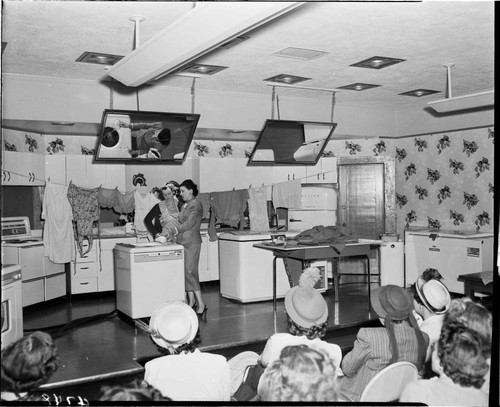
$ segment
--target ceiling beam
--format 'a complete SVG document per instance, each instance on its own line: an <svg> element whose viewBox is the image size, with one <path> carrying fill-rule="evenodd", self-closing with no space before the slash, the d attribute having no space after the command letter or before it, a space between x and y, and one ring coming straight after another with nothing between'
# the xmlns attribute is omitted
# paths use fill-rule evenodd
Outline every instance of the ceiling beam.
<svg viewBox="0 0 500 407"><path fill-rule="evenodd" d="M109 69L108 75L127 86L136 87L176 71L188 63L192 62L230 40L266 23L304 4L303 2L251 2L247 3L235 2L201 3L197 2L193 9L137 48Z"/></svg>

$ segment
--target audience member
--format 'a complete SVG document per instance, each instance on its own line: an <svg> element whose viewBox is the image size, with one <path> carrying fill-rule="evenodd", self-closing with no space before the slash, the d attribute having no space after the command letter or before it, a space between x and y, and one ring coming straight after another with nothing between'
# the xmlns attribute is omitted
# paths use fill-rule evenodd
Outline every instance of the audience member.
<svg viewBox="0 0 500 407"><path fill-rule="evenodd" d="M258 386L258 394L261 401L270 401L319 402L331 402L338 401L336 378L336 368L335 363L323 349L301 344L303 345L286 346L281 352L279 358L269 365L262 376Z"/></svg>
<svg viewBox="0 0 500 407"><path fill-rule="evenodd" d="M430 361L433 345L438 341L443 323L444 315L448 310L450 306L451 300L450 294L447 288L440 280L442 277L436 269L428 268L423 273L417 280L414 286L415 291L413 304L414 306L414 311L421 319L417 318L420 329L429 336L429 344L426 356L426 361Z"/></svg>
<svg viewBox="0 0 500 407"><path fill-rule="evenodd" d="M404 289L395 285L386 285L371 291L371 305L385 327L375 328L361 328L358 333L352 351L347 354L342 361L341 366L344 376L338 378L339 392L350 401L359 401L362 393L369 381L381 370L387 366L398 361L407 361L415 364L420 372L423 368L429 339L426 333L421 332L413 315L413 304L411 298Z"/></svg>
<svg viewBox="0 0 500 407"><path fill-rule="evenodd" d="M159 305L152 313L149 326L152 339L157 346L158 350L167 355L152 360L146 363L144 380L159 390L163 396L176 401L230 401L230 376L229 367L226 360L223 356L199 351L196 347L196 343L199 339L198 318L194 310L186 304L181 302L169 302Z"/></svg>
<svg viewBox="0 0 500 407"><path fill-rule="evenodd" d="M432 406L436 405L443 406L488 406L488 394L480 390L484 382L484 377L489 368L487 360L488 350L484 348L484 342L478 333L470 329L458 320L445 320L438 343L432 354L433 369L438 373L439 377L426 380L419 380L409 383L403 391L400 398L400 402L421 402Z"/></svg>
<svg viewBox="0 0 500 407"><path fill-rule="evenodd" d="M491 360L492 326L492 314L482 305L473 301L467 297L452 300L450 308L445 317L445 323L451 321L456 321L460 322L470 329L477 333L483 344L483 348L486 353L488 365L490 366ZM490 380L490 370L489 367L485 377L485 381L481 389L485 392L489 394Z"/></svg>
<svg viewBox="0 0 500 407"><path fill-rule="evenodd" d="M59 359L56 348L50 335L44 332L36 331L17 340L9 345L1 351L1 399L4 401L21 401L42 400L42 393L37 390L40 385L45 384L58 368L59 364Z"/></svg>
<svg viewBox="0 0 500 407"><path fill-rule="evenodd" d="M228 361L231 369L231 390L237 400L246 401L238 398L239 394L235 394L241 383L247 368L252 365L252 375L261 375L266 367L279 358L281 352L286 346L295 345L313 345L324 350L333 361L338 370L336 374L343 374L339 368L342 355L341 349L338 345L326 342L320 339L325 336L328 322L328 305L322 296L314 287L320 277L320 271L316 268L308 268L303 271L299 281L299 285L290 289L285 296L285 309L289 333L275 333L269 338L261 355L250 351L242 352ZM253 377L253 393L256 394L259 377ZM249 394L248 388L245 392L247 398Z"/></svg>
<svg viewBox="0 0 500 407"><path fill-rule="evenodd" d="M99 401L170 401L169 397L163 397L160 391L143 380L139 379L135 379L123 385L109 386L102 386L100 394L98 398Z"/></svg>

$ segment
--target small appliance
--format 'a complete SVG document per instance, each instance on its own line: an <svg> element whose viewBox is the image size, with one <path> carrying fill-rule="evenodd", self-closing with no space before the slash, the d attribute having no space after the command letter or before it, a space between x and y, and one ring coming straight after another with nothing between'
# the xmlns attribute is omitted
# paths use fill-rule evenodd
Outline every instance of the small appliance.
<svg viewBox="0 0 500 407"><path fill-rule="evenodd" d="M39 245L43 244L42 237L33 237L30 222L28 217L1 217L1 235L2 245L9 246L18 246L22 247Z"/></svg>

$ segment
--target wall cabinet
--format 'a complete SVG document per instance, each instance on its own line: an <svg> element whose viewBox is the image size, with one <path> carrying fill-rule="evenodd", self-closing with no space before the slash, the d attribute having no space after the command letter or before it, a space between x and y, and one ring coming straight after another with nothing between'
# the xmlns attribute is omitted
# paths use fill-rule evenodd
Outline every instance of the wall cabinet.
<svg viewBox="0 0 500 407"><path fill-rule="evenodd" d="M307 175L306 170L306 166L302 165L277 165L272 168L274 169L273 176L273 182L277 183L295 180L299 180L304 183Z"/></svg>
<svg viewBox="0 0 500 407"><path fill-rule="evenodd" d="M45 301L62 296L66 295L66 290L65 269L64 264L56 264L43 255L44 251L43 245L35 245L37 246L13 247L3 247L3 263L8 264L20 264L22 271L22 279L23 307Z"/></svg>
<svg viewBox="0 0 500 407"><path fill-rule="evenodd" d="M40 154L27 153L23 152L3 151L2 158L3 158L2 167L2 185L26 185L35 186L44 185L45 181L45 167L44 155Z"/></svg>
<svg viewBox="0 0 500 407"><path fill-rule="evenodd" d="M67 277L68 281L68 293L73 294L96 292L111 291L115 289L113 250L116 244L121 243L132 243L136 241L136 237L131 236L129 237L124 237L104 239L94 239L92 249L82 257L78 252L75 260L68 264L68 273ZM89 246L86 240L84 243L85 250Z"/></svg>
<svg viewBox="0 0 500 407"><path fill-rule="evenodd" d="M89 155L66 155L66 182L69 183L70 181L77 186L87 188L96 188L100 186L111 189L117 187L121 192L125 192L125 165L116 163L112 164L107 164L100 162L93 162L93 156Z"/></svg>
<svg viewBox="0 0 500 407"><path fill-rule="evenodd" d="M62 185L67 185L66 176L66 156L62 155L45 155L45 175L46 179L50 179L51 183L56 183Z"/></svg>
<svg viewBox="0 0 500 407"><path fill-rule="evenodd" d="M323 157L319 159L317 164L313 166L311 165L306 166L306 178L304 183L338 183L337 160L335 157Z"/></svg>
<svg viewBox="0 0 500 407"><path fill-rule="evenodd" d="M200 282L219 280L219 262L218 245L218 241L210 241L209 238L208 233L203 233L202 231L201 235L202 239L202 243L200 255L199 266L199 274Z"/></svg>

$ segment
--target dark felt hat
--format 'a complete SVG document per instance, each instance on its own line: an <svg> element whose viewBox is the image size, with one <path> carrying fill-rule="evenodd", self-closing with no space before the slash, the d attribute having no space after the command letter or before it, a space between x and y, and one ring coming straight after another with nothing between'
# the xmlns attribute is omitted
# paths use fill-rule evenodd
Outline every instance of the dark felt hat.
<svg viewBox="0 0 500 407"><path fill-rule="evenodd" d="M401 287L394 285L386 285L372 290L370 299L373 309L380 318L385 318L393 320L405 320L413 310L413 301L406 291Z"/></svg>

